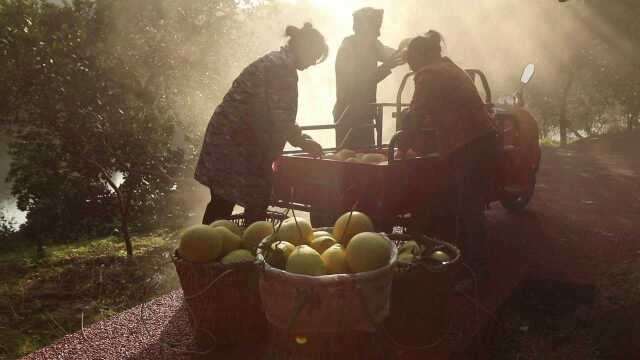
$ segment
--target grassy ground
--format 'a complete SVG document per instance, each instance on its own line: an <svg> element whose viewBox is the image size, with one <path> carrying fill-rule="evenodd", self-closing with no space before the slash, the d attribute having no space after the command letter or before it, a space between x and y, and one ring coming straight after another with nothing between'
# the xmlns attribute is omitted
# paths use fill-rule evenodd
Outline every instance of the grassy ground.
<svg viewBox="0 0 640 360"><path fill-rule="evenodd" d="M169 256L170 252L175 248L175 237L167 233L159 233L146 236L138 236L133 239L135 255L132 259L127 259L123 243L119 238L110 237L65 245L52 246L47 249L45 258L37 258L33 247L17 246L0 251L0 359L15 359L58 340L66 334L80 329L83 323L85 327L178 287L179 283Z"/></svg>

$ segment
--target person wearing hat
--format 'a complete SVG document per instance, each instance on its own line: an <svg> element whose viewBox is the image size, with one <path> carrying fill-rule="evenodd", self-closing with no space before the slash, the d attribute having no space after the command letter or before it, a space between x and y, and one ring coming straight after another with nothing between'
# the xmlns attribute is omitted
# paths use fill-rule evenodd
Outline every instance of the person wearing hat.
<svg viewBox="0 0 640 360"><path fill-rule="evenodd" d="M349 130L353 128L352 132L344 146L348 148L360 148L374 145L374 128L356 128L360 126L372 125L375 114L375 108L372 104L376 102L377 84L391 74L392 69L405 63L401 52L384 45L379 39L383 18L384 10L367 7L353 12L353 26L354 34L345 38L338 51L335 65L336 77L336 102L333 110L334 122L336 122L336 147L342 144Z"/></svg>

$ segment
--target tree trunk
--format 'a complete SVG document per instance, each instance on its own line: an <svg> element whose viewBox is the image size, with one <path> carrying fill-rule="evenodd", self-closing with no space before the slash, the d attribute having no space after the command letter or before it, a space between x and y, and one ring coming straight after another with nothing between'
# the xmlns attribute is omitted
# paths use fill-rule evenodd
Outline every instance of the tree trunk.
<svg viewBox="0 0 640 360"><path fill-rule="evenodd" d="M132 243L130 237L128 225L129 205L129 200L123 200L121 207L121 228L123 239L125 243L127 255L130 259L133 255Z"/></svg>
<svg viewBox="0 0 640 360"><path fill-rule="evenodd" d="M577 70L574 68L568 68L568 74L567 83L566 83L562 93L561 103L561 107L559 121L561 142L561 146L567 145L567 130L568 126L567 113L567 103L570 91L573 85L575 78Z"/></svg>

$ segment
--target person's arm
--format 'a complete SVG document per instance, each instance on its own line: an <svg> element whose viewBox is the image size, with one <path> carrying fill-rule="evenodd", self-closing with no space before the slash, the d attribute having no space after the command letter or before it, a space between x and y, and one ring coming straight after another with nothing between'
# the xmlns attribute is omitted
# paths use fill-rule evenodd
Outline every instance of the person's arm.
<svg viewBox="0 0 640 360"><path fill-rule="evenodd" d="M401 142L403 150L407 150L411 147L419 130L425 126L425 123L430 117L434 96L433 91L433 78L431 80L428 72L423 71L416 74L414 78L415 88L409 108L404 113L402 124L402 129L405 134L405 140Z"/></svg>

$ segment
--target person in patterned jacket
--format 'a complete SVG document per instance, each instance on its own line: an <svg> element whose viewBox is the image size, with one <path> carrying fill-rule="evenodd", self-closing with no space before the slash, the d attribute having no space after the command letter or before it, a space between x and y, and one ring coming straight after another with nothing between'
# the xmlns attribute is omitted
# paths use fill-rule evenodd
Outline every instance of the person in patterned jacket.
<svg viewBox="0 0 640 360"><path fill-rule="evenodd" d="M287 26L286 33L290 41L278 51L270 52L247 66L235 80L209 121L195 172L195 179L210 189L211 199L205 210L202 222L207 225L218 219L229 218L236 204L244 207L246 219L249 223L264 219L271 196L272 163L281 154L287 142L316 157L322 156L322 147L301 131L296 122L298 95L298 71L302 71L325 60L328 54L328 47L322 34L307 22L302 28Z"/></svg>
<svg viewBox="0 0 640 360"><path fill-rule="evenodd" d="M407 62L414 73L415 88L412 101L403 121L403 129L407 133L401 153L410 148L419 154L424 151L425 139L418 135L418 128L432 128L437 131L439 151L441 157L448 163L454 174L454 190L452 209L462 222L463 237L461 245L463 256L471 268L484 280L488 275L485 250L486 236L484 210L491 179L497 164L497 131L475 85L467 73L447 57L442 56L442 37L437 31L429 31L426 35L414 38L408 46Z"/></svg>

